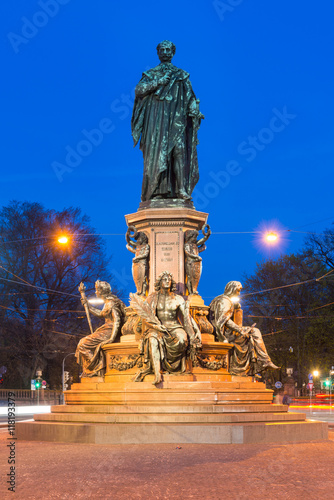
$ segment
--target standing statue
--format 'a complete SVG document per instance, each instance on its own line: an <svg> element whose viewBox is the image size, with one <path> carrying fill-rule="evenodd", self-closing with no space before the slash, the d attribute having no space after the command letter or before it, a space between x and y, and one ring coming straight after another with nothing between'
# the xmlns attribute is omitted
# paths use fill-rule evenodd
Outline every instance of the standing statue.
<svg viewBox="0 0 334 500"><path fill-rule="evenodd" d="M202 228L203 236L200 240L196 241L200 231L194 230L187 230L184 235L185 241L184 247L185 257L185 269L187 280L186 286L189 294L198 294L197 288L198 286L202 271L202 259L198 254L206 249L205 243L211 234L210 226L206 223Z"/></svg>
<svg viewBox="0 0 334 500"><path fill-rule="evenodd" d="M199 178L197 154L197 134L201 121L204 117L199 110L199 103L193 91L189 78L189 74L173 65L171 61L176 49L172 42L165 40L156 47L161 64L143 73L142 78L135 89L135 100L132 118L132 133L135 147L141 136L140 145L144 159L144 172L142 188L142 202L156 198L177 198L190 201L192 192Z"/></svg>
<svg viewBox="0 0 334 500"><path fill-rule="evenodd" d="M96 297L100 298L104 301L104 306L102 310L95 308L89 304L85 294L85 287L82 282L78 288L81 295L81 301L86 310L88 320L91 328L89 313L105 319L105 324L98 328L92 333L79 341L75 354L77 361L83 368L82 377L103 376L106 368L105 356L102 347L107 344L114 342L117 336L120 332L124 317L124 305L122 301L112 294L110 284L104 281L97 280L95 284L96 290Z"/></svg>
<svg viewBox="0 0 334 500"><path fill-rule="evenodd" d="M150 249L147 235L143 232L138 232L134 226L129 226L126 235L126 239L127 243L126 248L130 251L135 254L132 266L132 272L138 295L145 295L148 285L149 261L149 255ZM133 237L135 241L131 241L131 233L134 233Z"/></svg>
<svg viewBox="0 0 334 500"><path fill-rule="evenodd" d="M216 334L219 341L227 342L233 344L234 348L230 360L230 373L236 375L248 375L253 376L267 369L279 369L272 362L265 347L261 333L259 329L253 327L246 327L237 325L232 319L235 310L240 309L239 297L242 286L240 282L236 281L231 281L226 285L224 294L217 297L210 303L210 319L216 330Z"/></svg>
<svg viewBox="0 0 334 500"><path fill-rule="evenodd" d="M195 349L201 346L201 334L196 324L192 319L189 312L189 304L179 295L175 295L176 285L171 273L165 271L158 276L155 285L156 292L149 295L145 302L134 294L130 294L131 299L130 304L147 326L140 350L147 368L140 370L136 376L134 381L142 381L147 374L153 372L155 376L153 384L161 383L161 369L170 372L185 372L186 353L189 341L191 347ZM181 323L177 321L180 316Z"/></svg>

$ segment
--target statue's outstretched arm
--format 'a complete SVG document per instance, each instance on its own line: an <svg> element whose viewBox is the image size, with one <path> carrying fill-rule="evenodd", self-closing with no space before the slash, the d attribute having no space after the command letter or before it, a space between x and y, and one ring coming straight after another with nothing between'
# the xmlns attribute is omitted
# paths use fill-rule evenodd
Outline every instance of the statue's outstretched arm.
<svg viewBox="0 0 334 500"><path fill-rule="evenodd" d="M135 253L136 253L135 246L136 245L131 246L133 245L127 244L126 247L130 252Z"/></svg>
<svg viewBox="0 0 334 500"><path fill-rule="evenodd" d="M98 317L104 316L103 315L101 310L92 306L87 302L88 307L90 312L94 315Z"/></svg>
<svg viewBox="0 0 334 500"><path fill-rule="evenodd" d="M126 247L127 249L133 253L135 253L135 250L138 244L138 243L132 240L131 239L131 233L133 233L133 237L135 237L139 234L137 230L133 225L129 226L125 235L127 244Z"/></svg>
<svg viewBox="0 0 334 500"><path fill-rule="evenodd" d="M205 250L206 248L207 247L203 244L207 241L211 234L211 229L209 225L208 224L204 224L202 228L203 237L197 241L197 245L199 248L199 250L200 252Z"/></svg>

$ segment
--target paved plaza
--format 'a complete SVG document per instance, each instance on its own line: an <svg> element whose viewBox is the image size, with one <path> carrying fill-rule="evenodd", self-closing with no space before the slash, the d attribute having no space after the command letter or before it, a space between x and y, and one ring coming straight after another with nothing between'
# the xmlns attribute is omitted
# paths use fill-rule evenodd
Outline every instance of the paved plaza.
<svg viewBox="0 0 334 500"><path fill-rule="evenodd" d="M116 500L157 499L161 500L184 499L218 499L263 500L290 499L317 500L321 498L334 499L333 465L334 461L334 433L330 433L330 441L279 445L187 445L95 445L17 441L16 446L16 487L15 494L7 491L3 477L10 471L7 463L8 449L8 431L3 428L0 432L0 469L1 473L0 494L1 499L14 498L27 500L34 499L111 499Z"/></svg>

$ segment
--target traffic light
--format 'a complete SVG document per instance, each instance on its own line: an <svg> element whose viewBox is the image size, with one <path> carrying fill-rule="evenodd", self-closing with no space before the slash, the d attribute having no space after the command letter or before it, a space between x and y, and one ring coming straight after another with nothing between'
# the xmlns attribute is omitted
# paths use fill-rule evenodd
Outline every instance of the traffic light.
<svg viewBox="0 0 334 500"><path fill-rule="evenodd" d="M331 386L331 380L330 379L326 379L324 382L324 384L327 388Z"/></svg>
<svg viewBox="0 0 334 500"><path fill-rule="evenodd" d="M41 380L37 379L36 379L35 383L35 387L37 390L41 388Z"/></svg>
<svg viewBox="0 0 334 500"><path fill-rule="evenodd" d="M64 371L64 383L66 383L69 379L70 375L68 371Z"/></svg>

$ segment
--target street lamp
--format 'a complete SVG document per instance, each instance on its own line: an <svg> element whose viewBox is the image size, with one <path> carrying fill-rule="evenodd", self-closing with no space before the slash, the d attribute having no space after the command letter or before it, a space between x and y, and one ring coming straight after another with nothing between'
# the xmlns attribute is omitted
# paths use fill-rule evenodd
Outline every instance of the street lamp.
<svg viewBox="0 0 334 500"><path fill-rule="evenodd" d="M272 231L265 233L265 239L269 244L276 242L278 239L278 234L276 232Z"/></svg>
<svg viewBox="0 0 334 500"><path fill-rule="evenodd" d="M69 240L67 236L65 235L60 235L58 238L58 242L61 244L67 244Z"/></svg>

